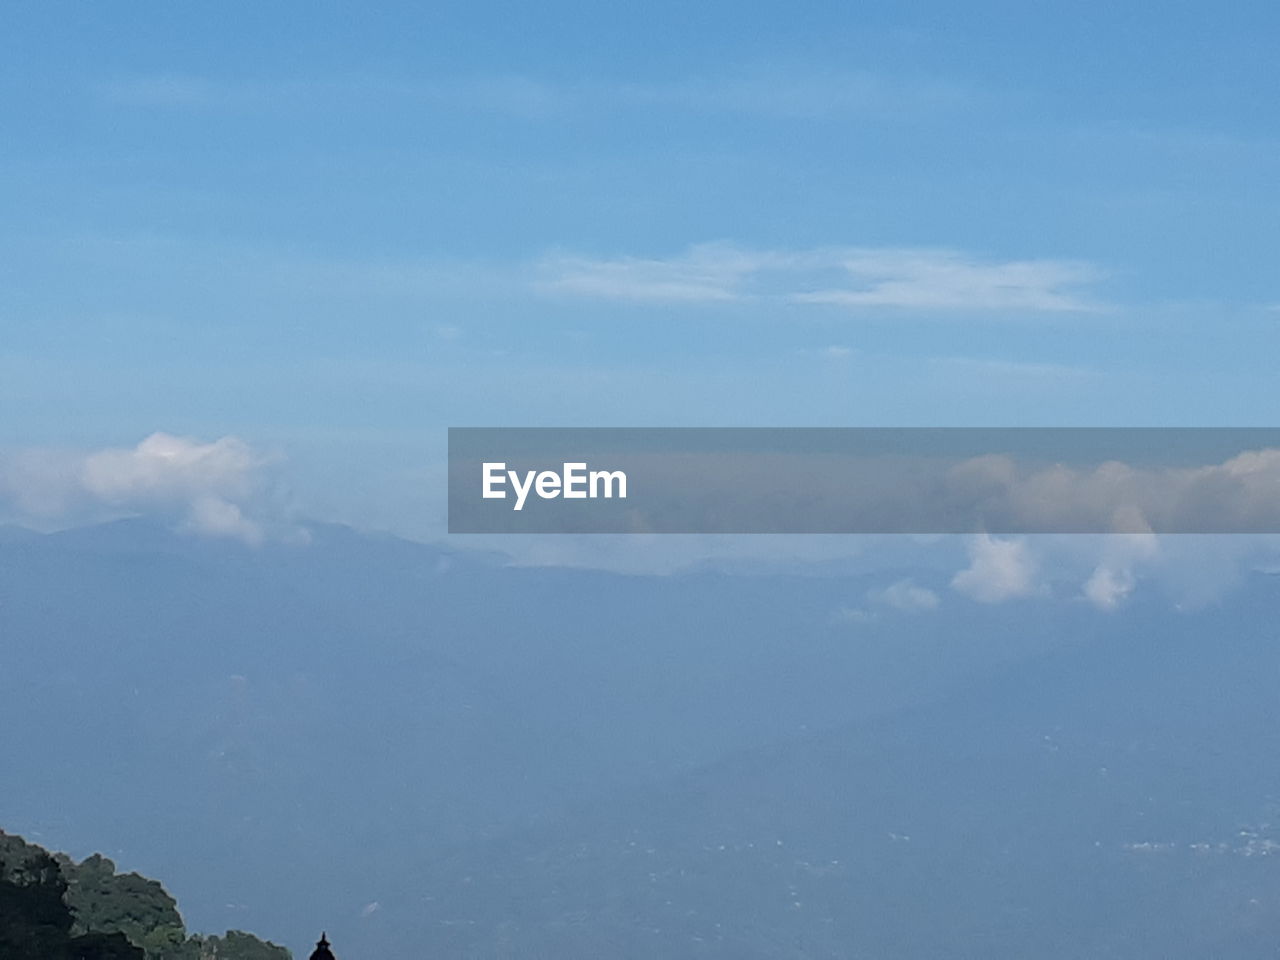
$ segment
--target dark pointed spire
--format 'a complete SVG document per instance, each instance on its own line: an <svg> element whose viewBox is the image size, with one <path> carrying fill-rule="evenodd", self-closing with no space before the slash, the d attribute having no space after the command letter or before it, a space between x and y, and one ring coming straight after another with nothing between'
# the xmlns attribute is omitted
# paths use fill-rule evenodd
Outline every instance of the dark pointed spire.
<svg viewBox="0 0 1280 960"><path fill-rule="evenodd" d="M327 939L326 933L322 931L322 935L320 939L317 943L316 948L311 955L310 960L335 960L334 956L330 949L330 945Z"/></svg>

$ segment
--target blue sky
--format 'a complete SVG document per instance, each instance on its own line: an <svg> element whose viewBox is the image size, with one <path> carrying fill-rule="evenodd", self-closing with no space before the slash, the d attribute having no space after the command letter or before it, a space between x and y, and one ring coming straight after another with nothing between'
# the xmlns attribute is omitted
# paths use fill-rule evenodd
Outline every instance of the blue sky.
<svg viewBox="0 0 1280 960"><path fill-rule="evenodd" d="M32 449L130 447L158 430L208 443L228 435L269 453L306 511L421 535L439 528L439 462L447 425L1273 425L1280 340L1278 87L1273 51L1280 17L1272 4L769 4L581 3L428 5L138 3L128 5L8 4L0 59L0 448L10 460Z"/></svg>

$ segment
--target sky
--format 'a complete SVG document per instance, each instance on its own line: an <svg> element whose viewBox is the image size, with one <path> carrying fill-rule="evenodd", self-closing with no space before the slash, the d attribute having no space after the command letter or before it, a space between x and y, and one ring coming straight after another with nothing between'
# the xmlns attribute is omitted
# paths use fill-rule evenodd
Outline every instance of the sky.
<svg viewBox="0 0 1280 960"><path fill-rule="evenodd" d="M0 516L47 525L80 517L86 500L118 507L180 502L188 524L247 536L241 500L263 484L308 515L428 538L442 533L444 432L448 426L1275 425L1275 356L1280 352L1278 74L1272 41L1280 24L1274 4L779 3L303 4L6 4L0 73ZM176 451L178 467L156 479L156 450ZM82 472L86 462L122 466L108 478Z"/></svg>

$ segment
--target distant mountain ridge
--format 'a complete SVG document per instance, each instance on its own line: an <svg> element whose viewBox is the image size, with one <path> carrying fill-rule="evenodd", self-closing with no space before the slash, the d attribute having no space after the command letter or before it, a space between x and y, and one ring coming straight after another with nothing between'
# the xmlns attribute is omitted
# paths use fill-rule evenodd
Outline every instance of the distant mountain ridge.
<svg viewBox="0 0 1280 960"><path fill-rule="evenodd" d="M1280 715L1280 643L1274 615L1280 599L1272 582L1239 602L1239 635L1206 637L1199 630L1221 618L1209 613L1183 621L1181 632L1131 639L1122 650L1096 643L1052 652L924 706L740 755L642 791L585 807L572 816L459 853L427 870L414 887L436 892L418 934L429 951L460 956L815 958L1137 958L1274 957L1280 945Z"/></svg>
<svg viewBox="0 0 1280 960"><path fill-rule="evenodd" d="M1111 615L1062 598L984 606L953 595L936 572L905 567L874 576L693 573L654 577L506 565L498 558L317 525L310 542L248 546L184 536L136 520L0 543L0 764L23 773L0 794L0 821L84 856L96 849L168 883L196 929L256 928L305 950L320 916L345 956L554 956L1007 957L1154 956L1117 917L1127 889L1175 912L1171 933L1150 938L1176 960L1229 944L1252 960L1272 930L1264 916L1231 898L1249 887L1267 904L1269 853L1182 863L1195 844L1267 851L1271 745L1277 580L1258 574L1222 605L1182 614L1142 590ZM937 609L912 614L883 606L860 618L839 615L905 577L943 597ZM1029 928L1063 939L1062 914L1037 912L1035 893L1077 905L1076 952L1032 938ZM1187 935L1195 898L1238 913L1211 912L1198 935ZM1178 895L1158 866L1168 860L1182 879ZM1080 823L1058 811L1059 794L1076 805ZM984 810L1017 827L1006 835Z"/></svg>

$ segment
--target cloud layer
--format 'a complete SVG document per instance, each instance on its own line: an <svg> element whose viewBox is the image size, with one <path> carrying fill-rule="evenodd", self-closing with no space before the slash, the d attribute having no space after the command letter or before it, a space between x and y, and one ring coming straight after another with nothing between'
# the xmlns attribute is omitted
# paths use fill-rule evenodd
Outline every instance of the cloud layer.
<svg viewBox="0 0 1280 960"><path fill-rule="evenodd" d="M156 432L132 448L109 448L87 453L33 449L0 458L0 499L9 502L19 515L46 520L75 520L134 514L158 516L194 534L237 539L255 545L263 540L269 490L265 470L275 459L258 452L240 439L228 436L208 442Z"/></svg>

